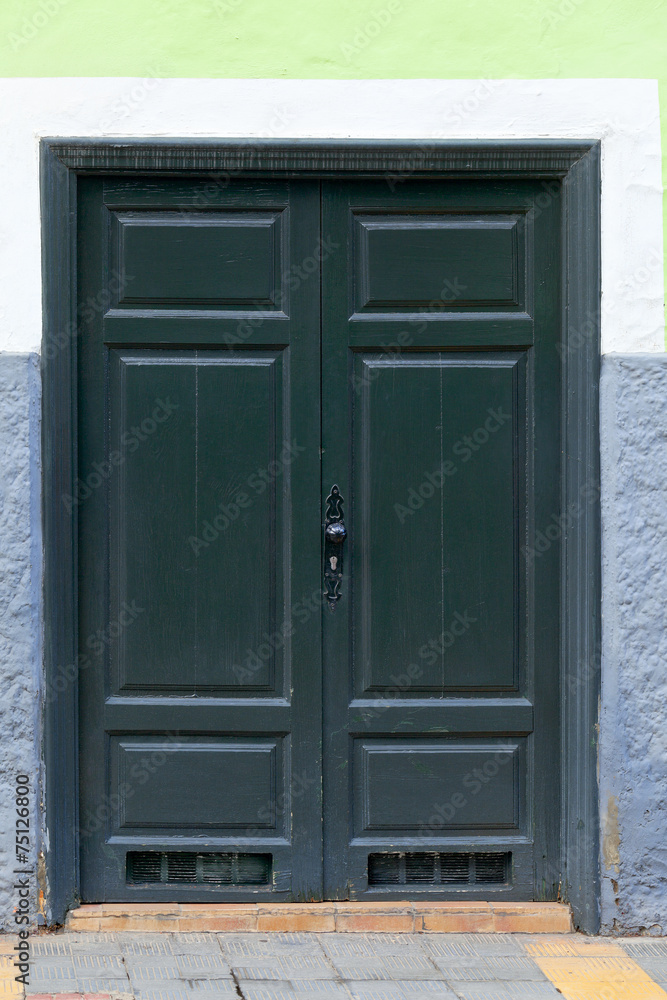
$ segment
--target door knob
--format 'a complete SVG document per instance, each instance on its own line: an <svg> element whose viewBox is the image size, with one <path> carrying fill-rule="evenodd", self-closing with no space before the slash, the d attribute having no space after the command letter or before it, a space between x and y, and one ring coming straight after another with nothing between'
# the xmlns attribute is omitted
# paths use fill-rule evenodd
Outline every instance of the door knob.
<svg viewBox="0 0 667 1000"><path fill-rule="evenodd" d="M333 543L339 545L344 541L347 535L347 530L342 522L334 522L326 525L325 533L328 540Z"/></svg>

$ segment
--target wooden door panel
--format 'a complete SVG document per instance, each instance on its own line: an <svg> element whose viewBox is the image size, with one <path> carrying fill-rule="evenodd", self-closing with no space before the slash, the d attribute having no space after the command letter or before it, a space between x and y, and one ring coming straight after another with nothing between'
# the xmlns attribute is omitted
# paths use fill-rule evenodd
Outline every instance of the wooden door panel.
<svg viewBox="0 0 667 1000"><path fill-rule="evenodd" d="M471 837L486 832L502 831L518 835L526 833L525 782L525 739L511 742L474 739L374 739L362 738L355 741L353 766L355 775L355 836L372 835L390 837L420 836L429 838L441 825Z"/></svg>
<svg viewBox="0 0 667 1000"><path fill-rule="evenodd" d="M413 214L368 215L354 213L355 251L354 258L356 298L355 311L426 309L433 314L468 308L501 308L517 310L522 308L524 295L523 266L525 255L525 229L523 216L494 214L473 216Z"/></svg>
<svg viewBox="0 0 667 1000"><path fill-rule="evenodd" d="M115 451L122 460L111 482L111 537L115 540L110 553L112 617L134 596L141 593L143 608L132 628L121 632L118 665L120 690L171 690L191 694L204 690L260 689L283 693L282 649L274 648L266 658L249 655L281 630L275 611L284 604L285 561L281 557L287 514L280 485L289 492L294 443L284 442L283 382L284 370L282 352L126 351L110 351L110 455ZM251 575L242 571L247 565L256 567ZM270 474L280 463L280 477Z"/></svg>
<svg viewBox="0 0 667 1000"><path fill-rule="evenodd" d="M82 886L86 901L321 898L321 685L319 613L294 617L299 600L321 588L319 485L319 272L288 288L290 269L316 257L319 245L319 185L164 179L146 182L85 179L81 182L79 233L79 536L81 680L80 723Z"/></svg>
<svg viewBox="0 0 667 1000"><path fill-rule="evenodd" d="M545 209L536 209L537 182L404 181L392 191L383 181L325 184L323 199L323 236L343 244L345 252L325 262L323 270L323 497L335 482L343 496L346 526L340 599L324 621L325 681L325 893L332 898L383 898L427 893L440 898L554 898L557 887L546 861L556 850L558 831L558 555L554 548L535 561L525 557L533 531L560 511L560 375L556 345L560 323L559 278L560 205L556 195Z"/></svg>
<svg viewBox="0 0 667 1000"><path fill-rule="evenodd" d="M351 401L355 441L353 470L354 542L352 549L355 696L386 693L410 663L418 664L404 697L459 689L512 690L517 688L519 660L517 626L519 613L517 535L524 501L519 484L525 481L523 428L519 423L519 396L524 399L525 357L519 353L471 355L411 352L392 357L355 354L355 389Z"/></svg>
<svg viewBox="0 0 667 1000"><path fill-rule="evenodd" d="M221 834L244 836L248 829L261 830L263 834L287 839L289 835L284 812L279 813L276 807L280 795L284 794L286 755L284 740L237 737L215 738L187 737L168 741L128 735L110 738L110 766L111 786L122 801L112 833L114 837L123 831L145 838L155 837L156 831L179 831L187 837L193 832L215 831ZM209 790L220 785L226 786L223 802Z"/></svg>
<svg viewBox="0 0 667 1000"><path fill-rule="evenodd" d="M184 216L174 216L174 212L126 211L112 213L112 253L116 261L121 284L117 304L124 306L149 306L160 309L168 309L175 305L193 307L276 307L275 294L281 291L280 275L283 262L285 220L282 212L254 212L190 211Z"/></svg>

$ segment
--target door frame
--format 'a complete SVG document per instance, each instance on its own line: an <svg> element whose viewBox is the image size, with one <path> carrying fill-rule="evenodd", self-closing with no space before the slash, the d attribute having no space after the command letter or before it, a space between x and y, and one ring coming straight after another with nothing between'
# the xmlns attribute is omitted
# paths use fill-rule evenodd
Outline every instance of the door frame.
<svg viewBox="0 0 667 1000"><path fill-rule="evenodd" d="M572 906L575 926L591 934L599 930L598 696L600 687L601 569L599 482L600 256L600 141L527 140L465 141L264 140L46 139L40 143L43 291L42 416L44 572L44 649L45 695L43 701L44 831L47 901L53 923L61 923L68 909L79 904L78 799L77 527L76 506L62 502L74 494L77 450L76 399L76 273L77 177L92 174L201 176L218 185L236 177L379 178L396 185L409 178L525 178L542 180L549 200L549 180L563 183L561 363L562 367L562 510L571 513L552 540L560 545L561 641L561 851L559 868L560 898Z"/></svg>

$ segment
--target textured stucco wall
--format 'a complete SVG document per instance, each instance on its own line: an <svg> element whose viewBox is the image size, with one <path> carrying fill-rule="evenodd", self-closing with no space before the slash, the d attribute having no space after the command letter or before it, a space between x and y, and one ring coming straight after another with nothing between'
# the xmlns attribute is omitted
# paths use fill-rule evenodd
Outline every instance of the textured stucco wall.
<svg viewBox="0 0 667 1000"><path fill-rule="evenodd" d="M14 795L16 773L25 772L36 782L39 776L39 729L38 688L40 673L40 633L41 551L39 477L40 385L38 360L35 355L0 353L0 571L0 818L0 924L13 926L13 908L18 900L12 886L16 865L15 844L16 805ZM33 868L36 860L39 802L35 794L32 798L30 818ZM36 874L31 880L32 895L31 908L33 918L38 919L38 884Z"/></svg>
<svg viewBox="0 0 667 1000"><path fill-rule="evenodd" d="M603 559L603 632L600 779L602 826L602 915L604 932L667 932L667 643L667 356L658 354L608 355L603 358L601 387ZM13 867L14 804L11 797L14 774L21 769L38 776L39 602L41 584L39 490L39 373L36 355L0 354L0 680L0 904L0 919L10 927L14 902L9 874Z"/></svg>
<svg viewBox="0 0 667 1000"><path fill-rule="evenodd" d="M667 934L667 357L663 355L610 355L603 357L601 389L603 569L603 633L600 768L603 929L608 932Z"/></svg>

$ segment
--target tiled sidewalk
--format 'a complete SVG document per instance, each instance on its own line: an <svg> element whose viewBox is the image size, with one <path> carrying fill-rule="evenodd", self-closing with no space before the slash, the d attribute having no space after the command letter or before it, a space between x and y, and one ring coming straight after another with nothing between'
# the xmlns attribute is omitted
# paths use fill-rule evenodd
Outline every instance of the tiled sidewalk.
<svg viewBox="0 0 667 1000"><path fill-rule="evenodd" d="M574 1000L656 1000L667 997L667 940L646 938L615 940L568 935L438 934L255 934L159 934L61 933L37 936L31 940L33 956L27 996L36 1000L35 995L107 995L124 1000L370 1000L541 1000L564 997ZM22 997L10 971L12 939L0 938L1 975L0 997Z"/></svg>

